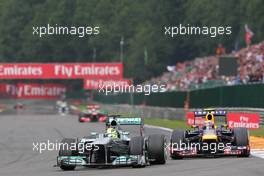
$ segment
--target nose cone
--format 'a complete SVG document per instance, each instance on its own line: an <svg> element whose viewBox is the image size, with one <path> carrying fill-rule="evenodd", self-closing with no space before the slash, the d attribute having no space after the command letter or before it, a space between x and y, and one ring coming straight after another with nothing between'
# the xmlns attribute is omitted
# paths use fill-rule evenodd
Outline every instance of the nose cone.
<svg viewBox="0 0 264 176"><path fill-rule="evenodd" d="M217 136L214 134L206 134L202 136L202 141L205 142L217 142Z"/></svg>

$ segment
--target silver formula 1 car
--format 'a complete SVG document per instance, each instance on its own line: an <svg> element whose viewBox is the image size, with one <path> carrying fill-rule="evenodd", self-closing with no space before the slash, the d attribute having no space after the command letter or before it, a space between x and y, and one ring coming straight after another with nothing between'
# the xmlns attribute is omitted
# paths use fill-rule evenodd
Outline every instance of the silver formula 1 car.
<svg viewBox="0 0 264 176"><path fill-rule="evenodd" d="M90 136L79 139L71 139L67 138L62 140L62 147L59 152L59 156L57 158L57 165L63 170L74 170L77 166L94 167L117 166L121 166L144 167L151 164L165 164L167 156L165 148L166 144L165 138L163 135L157 134L151 135L146 138L143 134L143 123L141 118L127 118L118 116L116 117L109 117L106 124L106 131L112 131L108 128L116 128L117 136L113 137L111 134L107 133L100 134L92 132ZM130 137L130 133L122 129L125 126L129 126L135 129L135 126L138 126L141 135ZM71 146L71 148L66 148L66 146Z"/></svg>

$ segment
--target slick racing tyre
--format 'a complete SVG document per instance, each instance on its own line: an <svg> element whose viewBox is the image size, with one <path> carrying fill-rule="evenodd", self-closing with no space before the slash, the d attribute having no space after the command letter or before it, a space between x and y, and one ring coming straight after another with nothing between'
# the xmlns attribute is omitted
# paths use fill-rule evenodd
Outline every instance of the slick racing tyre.
<svg viewBox="0 0 264 176"><path fill-rule="evenodd" d="M129 143L129 147L130 155L143 155L144 147L144 138L140 136L136 137L131 138L131 139Z"/></svg>
<svg viewBox="0 0 264 176"><path fill-rule="evenodd" d="M138 155L143 156L144 154L144 138L141 136L137 136L139 137L135 137L131 138L130 142L129 143L129 151L130 155ZM146 163L138 163L131 166L134 168L140 168L145 167Z"/></svg>
<svg viewBox="0 0 264 176"><path fill-rule="evenodd" d="M78 155L78 151L72 150L70 150L71 146L76 145L77 145L77 143L75 139L71 138L64 138L61 142L61 143L63 147L60 148L59 152L59 156L76 156ZM67 171L72 170L74 170L76 166L73 166L63 165L62 162L60 168L63 170Z"/></svg>
<svg viewBox="0 0 264 176"><path fill-rule="evenodd" d="M163 135L156 134L154 135L150 135L148 139L148 152L151 165L152 164L164 164L166 163L167 155L166 148L165 144L166 144L165 136Z"/></svg>
<svg viewBox="0 0 264 176"><path fill-rule="evenodd" d="M249 144L249 136L247 128L244 128L240 127L238 128L234 128L234 142L235 146L243 147L247 147ZM240 157L249 157L250 153L250 151L248 150L244 150L242 154L241 153Z"/></svg>
<svg viewBox="0 0 264 176"><path fill-rule="evenodd" d="M173 152L173 149L181 147L179 146L184 143L185 139L185 131L181 129L176 129L172 132L171 141L171 158L174 159L183 159L183 157L178 155L177 154Z"/></svg>

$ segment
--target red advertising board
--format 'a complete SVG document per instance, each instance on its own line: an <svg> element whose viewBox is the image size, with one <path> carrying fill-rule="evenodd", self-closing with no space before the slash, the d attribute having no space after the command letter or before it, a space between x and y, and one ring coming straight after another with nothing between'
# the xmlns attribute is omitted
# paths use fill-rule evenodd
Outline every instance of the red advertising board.
<svg viewBox="0 0 264 176"><path fill-rule="evenodd" d="M46 63L21 63L17 64L7 63L2 63L0 66L0 79L81 79L85 78L94 79L121 79L123 75L123 63L63 63L65 64L59 63L54 63L50 64Z"/></svg>
<svg viewBox="0 0 264 176"><path fill-rule="evenodd" d="M204 120L204 118L200 117L196 117L194 116L194 112L187 112L186 115L187 125L191 125L189 126L194 125L202 126L201 125L203 124Z"/></svg>
<svg viewBox="0 0 264 176"><path fill-rule="evenodd" d="M255 129L259 128L260 116L260 115L256 113L257 114L243 113L229 113L227 114L228 120L228 126L229 128L240 127L245 127L249 129Z"/></svg>
<svg viewBox="0 0 264 176"><path fill-rule="evenodd" d="M121 86L128 86L132 84L132 81L128 79L111 80L97 79L84 79L84 89L88 90L104 88L107 86L116 86L114 87Z"/></svg>
<svg viewBox="0 0 264 176"><path fill-rule="evenodd" d="M4 83L0 83L0 94L2 95L6 95L7 93L7 86L10 84Z"/></svg>
<svg viewBox="0 0 264 176"><path fill-rule="evenodd" d="M2 95L14 98L23 99L52 99L56 98L62 94L66 92L66 88L64 85L58 84L28 84L20 83L18 84L2 84L0 85L1 89L1 92L0 92Z"/></svg>

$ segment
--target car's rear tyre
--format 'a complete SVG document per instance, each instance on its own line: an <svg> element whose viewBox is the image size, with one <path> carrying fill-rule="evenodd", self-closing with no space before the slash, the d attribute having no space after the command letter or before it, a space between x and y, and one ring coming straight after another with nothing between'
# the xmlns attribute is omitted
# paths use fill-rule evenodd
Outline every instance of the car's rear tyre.
<svg viewBox="0 0 264 176"><path fill-rule="evenodd" d="M234 128L234 142L235 146L244 147L248 147L249 145L249 136L247 128L240 127L238 128ZM250 151L245 149L245 151L244 149L241 155L238 156L243 157L249 157L250 153Z"/></svg>
<svg viewBox="0 0 264 176"><path fill-rule="evenodd" d="M151 165L152 164L164 164L166 163L167 155L165 144L166 142L165 137L164 135L156 134L154 135L150 135L148 138L148 153Z"/></svg>
<svg viewBox="0 0 264 176"><path fill-rule="evenodd" d="M64 138L61 142L61 143L63 147L60 148L59 152L59 156L76 156L78 155L78 151L76 150L70 150L71 146L76 145L77 145L77 143L76 139L70 138ZM72 170L74 170L76 166L73 166L63 165L62 162L60 168L63 170L67 171Z"/></svg>
<svg viewBox="0 0 264 176"><path fill-rule="evenodd" d="M177 148L181 147L182 144L184 144L185 138L185 131L181 129L176 129L172 132L171 139L171 158L174 159L183 159L183 156L179 156L178 154L173 151L173 149L176 147Z"/></svg>

